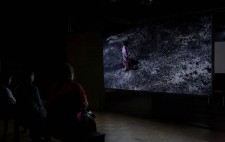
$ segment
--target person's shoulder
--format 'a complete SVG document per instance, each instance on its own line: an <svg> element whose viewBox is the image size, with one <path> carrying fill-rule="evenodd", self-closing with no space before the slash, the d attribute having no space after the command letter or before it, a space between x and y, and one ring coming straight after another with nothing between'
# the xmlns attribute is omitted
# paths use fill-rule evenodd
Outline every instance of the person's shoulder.
<svg viewBox="0 0 225 142"><path fill-rule="evenodd" d="M30 84L30 89L37 92L38 91L39 91L38 87L36 85L32 84L31 86Z"/></svg>
<svg viewBox="0 0 225 142"><path fill-rule="evenodd" d="M71 81L71 84L75 87L79 88L83 88L81 84L79 82L75 81Z"/></svg>
<svg viewBox="0 0 225 142"><path fill-rule="evenodd" d="M0 94L4 94L8 96L9 96L13 93L12 92L7 86L2 86L0 92Z"/></svg>
<svg viewBox="0 0 225 142"><path fill-rule="evenodd" d="M71 84L77 86L81 86L81 84L79 82L75 81L70 81Z"/></svg>
<svg viewBox="0 0 225 142"><path fill-rule="evenodd" d="M31 87L38 90L38 87L35 85L31 85Z"/></svg>
<svg viewBox="0 0 225 142"><path fill-rule="evenodd" d="M0 92L3 93L4 93L8 92L8 88L7 87L2 85L0 88Z"/></svg>

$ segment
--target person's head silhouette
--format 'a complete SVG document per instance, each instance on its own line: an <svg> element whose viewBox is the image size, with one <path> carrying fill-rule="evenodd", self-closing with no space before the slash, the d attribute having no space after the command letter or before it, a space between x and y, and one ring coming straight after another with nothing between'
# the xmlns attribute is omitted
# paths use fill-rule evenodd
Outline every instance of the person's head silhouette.
<svg viewBox="0 0 225 142"><path fill-rule="evenodd" d="M63 63L65 64L62 64L59 68L57 75L58 79L58 81L63 82L63 81L74 80L75 76L74 75L74 70L72 66L68 63Z"/></svg>

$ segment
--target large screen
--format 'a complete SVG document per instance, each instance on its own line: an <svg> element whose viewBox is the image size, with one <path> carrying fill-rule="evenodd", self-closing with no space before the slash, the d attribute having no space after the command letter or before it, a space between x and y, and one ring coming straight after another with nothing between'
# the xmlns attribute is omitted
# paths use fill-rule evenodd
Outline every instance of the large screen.
<svg viewBox="0 0 225 142"><path fill-rule="evenodd" d="M210 14L208 14L194 16L190 15L162 19L157 21L146 22L132 26L123 30L118 30L118 32L108 32L105 28L105 35L103 43L103 53L104 75L104 85L105 89L118 89L127 90L144 91L164 93L169 93L195 95L211 95L212 89L212 44L212 18ZM124 49L127 54L127 58L124 58ZM113 27L116 31L117 27ZM125 50L122 46L126 46Z"/></svg>

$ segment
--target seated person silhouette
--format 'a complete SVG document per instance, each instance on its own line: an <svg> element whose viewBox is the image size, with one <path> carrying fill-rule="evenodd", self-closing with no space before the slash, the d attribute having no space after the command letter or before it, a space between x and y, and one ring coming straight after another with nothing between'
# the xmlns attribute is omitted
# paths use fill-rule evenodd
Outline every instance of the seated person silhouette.
<svg viewBox="0 0 225 142"><path fill-rule="evenodd" d="M14 116L14 112L16 101L15 97L13 96L12 91L11 91L9 86L11 83L12 79L12 75L10 73L6 73L5 71L5 73L1 72L0 77L0 118L3 119L9 119L13 117Z"/></svg>
<svg viewBox="0 0 225 142"><path fill-rule="evenodd" d="M53 85L52 89L51 94L47 102L48 118L48 123L49 129L48 129L52 136L61 140L70 142L73 141L85 141L89 133L96 131L96 124L94 118L91 120L85 120L84 112L87 110L88 104L87 96L81 84L74 80L74 72L73 68L70 64L66 63L59 67L59 70L57 76L57 82Z"/></svg>
<svg viewBox="0 0 225 142"><path fill-rule="evenodd" d="M17 117L19 124L20 125L27 129L29 129L30 135L32 139L32 142L39 142L44 140L44 138L47 138L47 134L45 126L46 122L46 120L47 112L45 108L42 100L40 97L39 90L37 86L33 84L34 80L34 72L31 70L25 70L24 73L22 82L16 89L16 93L17 105L16 103L17 109L16 107L17 113Z"/></svg>
<svg viewBox="0 0 225 142"><path fill-rule="evenodd" d="M4 120L4 128L2 140L3 142L7 142L7 133L9 124L9 120L14 118L15 114L15 108L16 100L12 93L11 89L10 91L10 86L12 78L12 77L11 73L7 72L1 72L0 77L0 119L3 120Z"/></svg>

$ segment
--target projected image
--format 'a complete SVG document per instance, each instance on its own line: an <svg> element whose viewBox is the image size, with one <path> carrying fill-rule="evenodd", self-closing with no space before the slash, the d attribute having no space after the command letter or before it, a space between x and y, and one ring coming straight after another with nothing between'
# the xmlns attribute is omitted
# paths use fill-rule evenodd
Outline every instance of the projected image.
<svg viewBox="0 0 225 142"><path fill-rule="evenodd" d="M104 82L105 88L112 89L132 90L143 91L158 92L182 94L201 95L210 95L212 88L212 29L211 31L212 25L211 16L197 16L199 17L179 18L171 20L164 20L163 22L143 24L129 29L123 32L107 36L104 40L103 47L104 75Z"/></svg>

